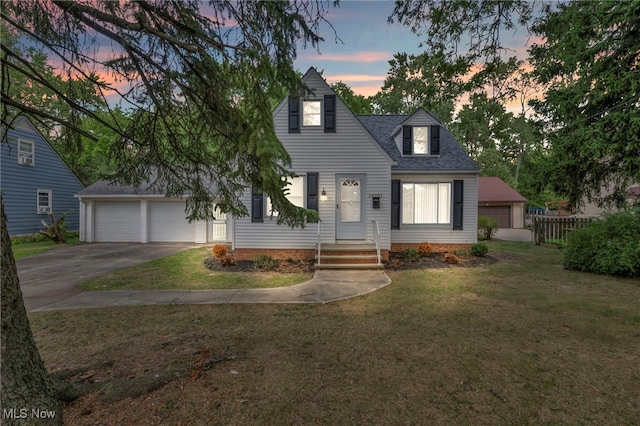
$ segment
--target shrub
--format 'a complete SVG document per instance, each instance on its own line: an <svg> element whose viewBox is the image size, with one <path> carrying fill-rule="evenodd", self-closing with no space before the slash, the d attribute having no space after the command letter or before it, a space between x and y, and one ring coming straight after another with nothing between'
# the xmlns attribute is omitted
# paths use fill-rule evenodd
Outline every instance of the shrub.
<svg viewBox="0 0 640 426"><path fill-rule="evenodd" d="M226 256L220 258L219 261L221 266L225 267L229 267L234 265L235 264L235 260L233 256L226 255Z"/></svg>
<svg viewBox="0 0 640 426"><path fill-rule="evenodd" d="M419 261L421 258L421 256L417 249L409 247L404 249L400 252L400 256L404 261L412 263Z"/></svg>
<svg viewBox="0 0 640 426"><path fill-rule="evenodd" d="M484 216L478 216L478 234L479 239L484 240L491 240L494 236L497 229L499 225L497 220L495 219Z"/></svg>
<svg viewBox="0 0 640 426"><path fill-rule="evenodd" d="M254 267L261 270L268 271L272 271L278 268L278 262L272 257L268 255L259 255L254 258Z"/></svg>
<svg viewBox="0 0 640 426"><path fill-rule="evenodd" d="M467 257L471 255L471 250L466 248L462 248L460 249L454 250L454 252L453 253L459 257Z"/></svg>
<svg viewBox="0 0 640 426"><path fill-rule="evenodd" d="M427 257L431 255L433 251L432 245L427 242L423 242L419 244L418 248L418 252L421 257Z"/></svg>
<svg viewBox="0 0 640 426"><path fill-rule="evenodd" d="M459 257L452 253L445 253L444 258L444 262L448 264L455 265L459 264L460 260Z"/></svg>
<svg viewBox="0 0 640 426"><path fill-rule="evenodd" d="M489 249L487 245L483 243L477 243L472 245L471 250L471 254L474 256L479 257L483 257L488 253Z"/></svg>
<svg viewBox="0 0 640 426"><path fill-rule="evenodd" d="M594 273L632 277L640 277L640 218L640 213L622 212L606 216L602 219L594 221L586 227L571 232L563 252L563 263L565 267Z"/></svg>
<svg viewBox="0 0 640 426"><path fill-rule="evenodd" d="M13 245L33 243L45 241L49 241L49 238L42 234L38 233L38 234L23 235L14 237L11 237L11 241Z"/></svg>
<svg viewBox="0 0 640 426"><path fill-rule="evenodd" d="M212 249L213 254L216 258L220 259L224 258L227 254L228 253L228 249L227 245L223 244L215 244Z"/></svg>
<svg viewBox="0 0 640 426"><path fill-rule="evenodd" d="M65 218L71 212L64 212L59 215L57 220L53 212L48 215L51 223L49 224L42 220L41 222L45 229L39 231L39 233L58 244L66 243L67 239L66 230L65 231L66 225Z"/></svg>

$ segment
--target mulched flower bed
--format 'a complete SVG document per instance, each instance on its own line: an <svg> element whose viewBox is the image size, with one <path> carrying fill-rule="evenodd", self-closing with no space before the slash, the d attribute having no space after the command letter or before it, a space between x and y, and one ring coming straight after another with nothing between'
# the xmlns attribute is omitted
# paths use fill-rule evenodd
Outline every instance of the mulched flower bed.
<svg viewBox="0 0 640 426"><path fill-rule="evenodd" d="M290 273L298 273L313 272L315 260L279 260L276 268L271 270L267 270L256 268L253 261L235 261L234 265L228 266L222 266L218 258L210 257L204 261L206 267L212 270L224 272L267 272Z"/></svg>
<svg viewBox="0 0 640 426"><path fill-rule="evenodd" d="M426 269L433 268L477 267L488 265L495 263L499 260L492 255L487 255L483 257L479 257L470 255L456 255L459 261L459 264L450 264L445 261L445 253L432 253L430 256L422 257L417 262L409 262L404 260L399 253L391 253L389 261L385 262L385 269L392 270Z"/></svg>
<svg viewBox="0 0 640 426"><path fill-rule="evenodd" d="M385 269L390 270L400 270L442 268L469 267L478 267L493 264L499 261L508 261L513 260L514 256L509 253L493 251L483 257L478 257L470 255L457 255L459 263L454 265L450 264L445 261L445 253L434 253L427 257L422 257L418 262L408 262L402 259L399 253L391 253L389 261L385 261ZM208 269L225 272L268 272L291 273L305 273L314 271L314 260L280 260L277 267L270 271L257 268L252 261L237 261L231 266L222 266L217 258L211 257L205 260L205 265Z"/></svg>

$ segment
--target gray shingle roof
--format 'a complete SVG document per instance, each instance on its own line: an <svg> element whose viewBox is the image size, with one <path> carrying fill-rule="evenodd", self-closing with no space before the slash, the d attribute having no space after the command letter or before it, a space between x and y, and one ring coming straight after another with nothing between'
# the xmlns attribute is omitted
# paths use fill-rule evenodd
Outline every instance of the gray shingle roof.
<svg viewBox="0 0 640 426"><path fill-rule="evenodd" d="M421 171L469 171L480 172L479 166L467 155L464 149L456 140L446 127L441 126L440 137L440 156L402 156L392 137L395 130L411 116L405 115L355 115L382 147L397 163L392 170Z"/></svg>
<svg viewBox="0 0 640 426"><path fill-rule="evenodd" d="M164 195L164 191L156 186L152 186L147 183L142 184L139 188L131 185L117 184L105 179L102 179L87 187L75 195L81 197L85 196L102 195Z"/></svg>

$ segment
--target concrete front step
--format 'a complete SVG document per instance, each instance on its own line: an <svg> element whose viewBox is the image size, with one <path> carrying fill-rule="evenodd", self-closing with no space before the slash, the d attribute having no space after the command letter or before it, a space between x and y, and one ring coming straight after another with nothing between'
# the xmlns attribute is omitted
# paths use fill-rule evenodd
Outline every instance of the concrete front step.
<svg viewBox="0 0 640 426"><path fill-rule="evenodd" d="M376 251L376 247L375 244L321 244L321 252L330 251L346 252L355 251Z"/></svg>
<svg viewBox="0 0 640 426"><path fill-rule="evenodd" d="M379 270L384 269L384 264L372 263L368 264L366 263L354 264L350 264L325 263L319 264L315 264L313 268L317 269L348 270Z"/></svg>
<svg viewBox="0 0 640 426"><path fill-rule="evenodd" d="M366 260L377 260L377 254L375 253L372 254L369 253L365 254L354 254L328 255L322 254L321 257L322 261L328 260L326 261L337 260L353 260L357 261ZM317 255L316 258L317 260Z"/></svg>

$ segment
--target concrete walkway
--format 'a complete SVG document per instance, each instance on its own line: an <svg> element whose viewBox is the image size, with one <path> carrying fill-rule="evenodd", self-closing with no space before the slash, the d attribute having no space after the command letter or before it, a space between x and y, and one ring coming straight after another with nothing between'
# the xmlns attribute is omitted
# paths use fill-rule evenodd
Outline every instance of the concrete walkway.
<svg viewBox="0 0 640 426"><path fill-rule="evenodd" d="M99 276L173 254L199 245L174 243L133 244L125 243L98 243L65 246L21 259L16 261L26 310L30 312L49 310L117 306L165 304L217 304L240 303L326 303L362 295L380 289L392 281L383 271L317 271L311 280L293 286L268 289L176 291L136 291L130 290L84 291L79 288L82 283Z"/></svg>
<svg viewBox="0 0 640 426"><path fill-rule="evenodd" d="M161 291L140 291L120 290L98 291L83 291L63 300L59 300L32 310L33 311L121 306L169 304L227 304L236 303L255 304L270 303L283 304L306 303L327 303L363 295L380 289L391 283L391 279L382 271L323 271L316 272L310 281L287 287L264 289L225 290Z"/></svg>

